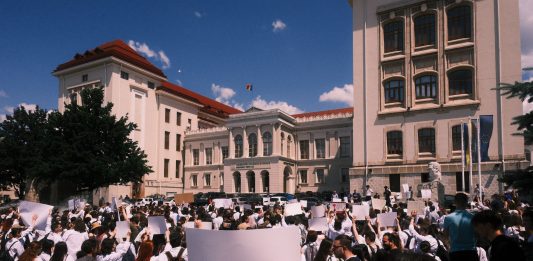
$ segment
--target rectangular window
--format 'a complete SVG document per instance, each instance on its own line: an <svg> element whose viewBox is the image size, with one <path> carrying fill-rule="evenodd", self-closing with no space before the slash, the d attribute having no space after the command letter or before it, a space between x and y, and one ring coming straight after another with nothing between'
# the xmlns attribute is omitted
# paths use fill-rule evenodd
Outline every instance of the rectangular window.
<svg viewBox="0 0 533 261"><path fill-rule="evenodd" d="M221 146L222 155L222 159L225 159L229 157L229 150L228 146L223 146L222 148Z"/></svg>
<svg viewBox="0 0 533 261"><path fill-rule="evenodd" d="M197 166L198 164L199 166L199 149L193 149L193 165Z"/></svg>
<svg viewBox="0 0 533 261"><path fill-rule="evenodd" d="M461 125L457 125L452 127L452 147L453 151L461 151L462 146L461 137Z"/></svg>
<svg viewBox="0 0 533 261"><path fill-rule="evenodd" d="M147 84L148 88L151 89L155 89L155 84L152 82L148 81Z"/></svg>
<svg viewBox="0 0 533 261"><path fill-rule="evenodd" d="M180 178L180 166L181 162L178 160L176 160L175 163L176 170L175 171L175 176L176 178Z"/></svg>
<svg viewBox="0 0 533 261"><path fill-rule="evenodd" d="M82 74L82 82L87 82L88 80L88 74L84 74L83 76Z"/></svg>
<svg viewBox="0 0 533 261"><path fill-rule="evenodd" d="M169 164L169 159L164 159L164 177L167 178L168 178Z"/></svg>
<svg viewBox="0 0 533 261"><path fill-rule="evenodd" d="M397 51L403 51L404 39L404 23L401 21L394 21L388 23L383 27L384 47L386 53Z"/></svg>
<svg viewBox="0 0 533 261"><path fill-rule="evenodd" d="M75 93L71 93L69 97L70 99L70 103L73 104L77 104L77 93L73 92Z"/></svg>
<svg viewBox="0 0 533 261"><path fill-rule="evenodd" d="M204 186L209 187L211 186L211 177L210 173L205 173L204 176Z"/></svg>
<svg viewBox="0 0 533 261"><path fill-rule="evenodd" d="M165 122L168 123L170 122L170 109L166 108L165 111Z"/></svg>
<svg viewBox="0 0 533 261"><path fill-rule="evenodd" d="M424 128L418 130L419 153L430 153L435 154L435 129L431 128Z"/></svg>
<svg viewBox="0 0 533 261"><path fill-rule="evenodd" d="M470 191L470 175L468 171L465 171L464 176L465 183L464 181L465 186L463 186L463 181L462 172L456 172L456 191L459 192L461 192L460 191L469 193Z"/></svg>
<svg viewBox="0 0 533 261"><path fill-rule="evenodd" d="M197 174L193 174L192 176L191 174L191 187L195 187L195 189L198 185L197 180Z"/></svg>
<svg viewBox="0 0 533 261"><path fill-rule="evenodd" d="M347 168L342 168L341 171L341 183L348 183L349 181L349 169Z"/></svg>
<svg viewBox="0 0 533 261"><path fill-rule="evenodd" d="M391 132L387 132L387 154L393 156L391 155L395 155L402 156L403 152L403 145L402 132L400 131L389 131Z"/></svg>
<svg viewBox="0 0 533 261"><path fill-rule="evenodd" d="M325 139L315 139L316 155L317 158L321 159L325 158Z"/></svg>
<svg viewBox="0 0 533 261"><path fill-rule="evenodd" d="M205 148L206 165L212 165L212 148Z"/></svg>
<svg viewBox="0 0 533 261"><path fill-rule="evenodd" d="M122 70L120 75L122 79L129 80L129 73L123 71Z"/></svg>
<svg viewBox="0 0 533 261"><path fill-rule="evenodd" d="M192 120L190 119L188 119L188 123L187 130L191 130L192 128Z"/></svg>
<svg viewBox="0 0 533 261"><path fill-rule="evenodd" d="M176 121L177 126L181 126L181 112L177 112L176 117L177 120Z"/></svg>
<svg viewBox="0 0 533 261"><path fill-rule="evenodd" d="M400 175L396 174L393 174L389 175L389 187L391 191L396 192L400 192Z"/></svg>
<svg viewBox="0 0 533 261"><path fill-rule="evenodd" d="M309 141L307 140L301 140L300 143L300 159L309 159Z"/></svg>
<svg viewBox="0 0 533 261"><path fill-rule="evenodd" d="M316 177L315 178L315 184L324 184L325 182L324 173L324 169L316 169L315 172Z"/></svg>
<svg viewBox="0 0 533 261"><path fill-rule="evenodd" d="M180 151L181 149L181 136L180 134L176 134L176 151Z"/></svg>
<svg viewBox="0 0 533 261"><path fill-rule="evenodd" d="M302 184L306 184L308 183L307 178L307 170L300 170L299 173L299 183Z"/></svg>
<svg viewBox="0 0 533 261"><path fill-rule="evenodd" d="M164 136L164 147L167 151L169 148L169 142L170 136L170 132L165 131Z"/></svg>
<svg viewBox="0 0 533 261"><path fill-rule="evenodd" d="M350 138L349 136L347 137L340 137L340 157L350 157Z"/></svg>

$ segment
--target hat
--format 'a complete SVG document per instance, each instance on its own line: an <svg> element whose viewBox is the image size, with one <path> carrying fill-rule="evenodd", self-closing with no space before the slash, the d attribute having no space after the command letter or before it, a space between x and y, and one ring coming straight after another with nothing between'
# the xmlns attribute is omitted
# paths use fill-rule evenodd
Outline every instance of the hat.
<svg viewBox="0 0 533 261"><path fill-rule="evenodd" d="M90 225L92 226L91 230L93 230L102 226L101 225L99 222L95 222Z"/></svg>

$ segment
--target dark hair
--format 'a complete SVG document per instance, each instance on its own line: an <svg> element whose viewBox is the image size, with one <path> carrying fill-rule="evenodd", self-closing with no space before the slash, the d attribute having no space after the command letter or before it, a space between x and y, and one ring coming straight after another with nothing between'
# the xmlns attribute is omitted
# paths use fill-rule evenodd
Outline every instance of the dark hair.
<svg viewBox="0 0 533 261"><path fill-rule="evenodd" d="M388 237L388 241L392 242L396 247L401 249L402 246L401 243L400 239L398 235L394 233L386 233L383 235Z"/></svg>
<svg viewBox="0 0 533 261"><path fill-rule="evenodd" d="M76 255L78 259L88 255L89 254L94 254L95 250L96 252L97 244L97 240L95 239L87 239L89 240L85 240L82 244L81 249Z"/></svg>
<svg viewBox="0 0 533 261"><path fill-rule="evenodd" d="M306 237L306 244L309 243L311 243L316 242L318 235L319 234L315 231L311 230L309 231L308 232L308 233Z"/></svg>
<svg viewBox="0 0 533 261"><path fill-rule="evenodd" d="M346 248L351 249L351 245L352 241L347 235L338 235L335 239L335 241L339 241L339 242L341 246Z"/></svg>
<svg viewBox="0 0 533 261"><path fill-rule="evenodd" d="M327 237L322 240L316 255L314 261L326 261L331 252L333 244L333 241Z"/></svg>
<svg viewBox="0 0 533 261"><path fill-rule="evenodd" d="M115 240L114 239L106 238L101 242L100 253L104 256L108 255L112 253L115 242Z"/></svg>
<svg viewBox="0 0 533 261"><path fill-rule="evenodd" d="M376 238L376 234L374 232L370 231L367 231L364 233L364 237L370 241L373 242L375 242Z"/></svg>
<svg viewBox="0 0 533 261"><path fill-rule="evenodd" d="M458 205L465 206L468 204L468 196L464 193L460 192L456 194L454 198L454 202Z"/></svg>
<svg viewBox="0 0 533 261"><path fill-rule="evenodd" d="M40 255L42 251L42 246L40 242L38 241L34 241L29 244L29 245L25 250L18 260L23 261L27 261L25 260L32 261Z"/></svg>
<svg viewBox="0 0 533 261"><path fill-rule="evenodd" d="M172 248L175 248L181 246L182 240L182 239L181 235L177 232L172 232L174 233L171 233L169 238L170 242L170 246L171 244Z"/></svg>
<svg viewBox="0 0 533 261"><path fill-rule="evenodd" d="M428 241L424 241L420 243L419 248L423 253L429 253L431 249L431 246L429 242Z"/></svg>
<svg viewBox="0 0 533 261"><path fill-rule="evenodd" d="M52 253L52 249L54 246L54 241L45 238L40 241L42 245L42 252L47 253L45 254L51 255Z"/></svg>
<svg viewBox="0 0 533 261"><path fill-rule="evenodd" d="M58 242L54 247L54 251L51 257L50 261L63 261L65 256L66 256L68 250L67 245L65 242Z"/></svg>
<svg viewBox="0 0 533 261"><path fill-rule="evenodd" d="M86 226L84 222L80 219L81 220L75 220L74 225L74 230L79 232L82 233L86 231Z"/></svg>
<svg viewBox="0 0 533 261"><path fill-rule="evenodd" d="M501 230L502 228L502 220L500 216L496 214L496 212L492 210L485 210L475 214L471 221L473 226L475 226L479 224L490 224L493 229L496 230Z"/></svg>

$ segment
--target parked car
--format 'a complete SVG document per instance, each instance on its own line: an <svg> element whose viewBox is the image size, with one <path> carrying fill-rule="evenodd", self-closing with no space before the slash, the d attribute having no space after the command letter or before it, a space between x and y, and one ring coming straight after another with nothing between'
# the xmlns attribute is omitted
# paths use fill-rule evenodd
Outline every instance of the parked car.
<svg viewBox="0 0 533 261"><path fill-rule="evenodd" d="M315 206L321 204L321 200L319 198L315 197L304 197L299 200L306 200L307 202L307 208L312 208L310 207Z"/></svg>
<svg viewBox="0 0 533 261"><path fill-rule="evenodd" d="M285 197L281 196L274 196L270 198L270 206L274 206L277 203L282 206L284 206L288 201L289 200Z"/></svg>
<svg viewBox="0 0 533 261"><path fill-rule="evenodd" d="M148 205L152 203L153 202L153 198L147 198L149 197L145 198L137 199L136 203L135 201L135 206L140 207Z"/></svg>
<svg viewBox="0 0 533 261"><path fill-rule="evenodd" d="M235 205L246 204L247 202L245 197L234 197L236 198L232 198L232 200Z"/></svg>
<svg viewBox="0 0 533 261"><path fill-rule="evenodd" d="M295 195L287 193L277 193L272 196L275 196L284 197L288 200L287 201L294 199L296 199Z"/></svg>

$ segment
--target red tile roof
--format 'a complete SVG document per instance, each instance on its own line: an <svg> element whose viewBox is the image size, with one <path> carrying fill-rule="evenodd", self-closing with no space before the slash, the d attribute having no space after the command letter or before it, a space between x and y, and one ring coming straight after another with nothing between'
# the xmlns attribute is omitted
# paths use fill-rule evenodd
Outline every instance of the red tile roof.
<svg viewBox="0 0 533 261"><path fill-rule="evenodd" d="M349 108L344 108L328 110L313 112L312 112L297 114L291 115L295 118L311 117L320 116L337 114L344 113L353 113L353 107L347 107Z"/></svg>
<svg viewBox="0 0 533 261"><path fill-rule="evenodd" d="M158 68L151 63L144 57L139 54L128 45L121 40L116 40L102 44L94 49L86 51L82 54L77 53L71 61L58 65L54 71L55 72L63 70L100 59L113 56L146 70L159 76L166 78L166 75Z"/></svg>
<svg viewBox="0 0 533 261"><path fill-rule="evenodd" d="M164 81L158 89L162 90L192 101L202 104L204 106L201 111L220 117L226 118L231 114L241 113L241 111L230 106L224 104L217 101L204 96L190 90L178 85Z"/></svg>

